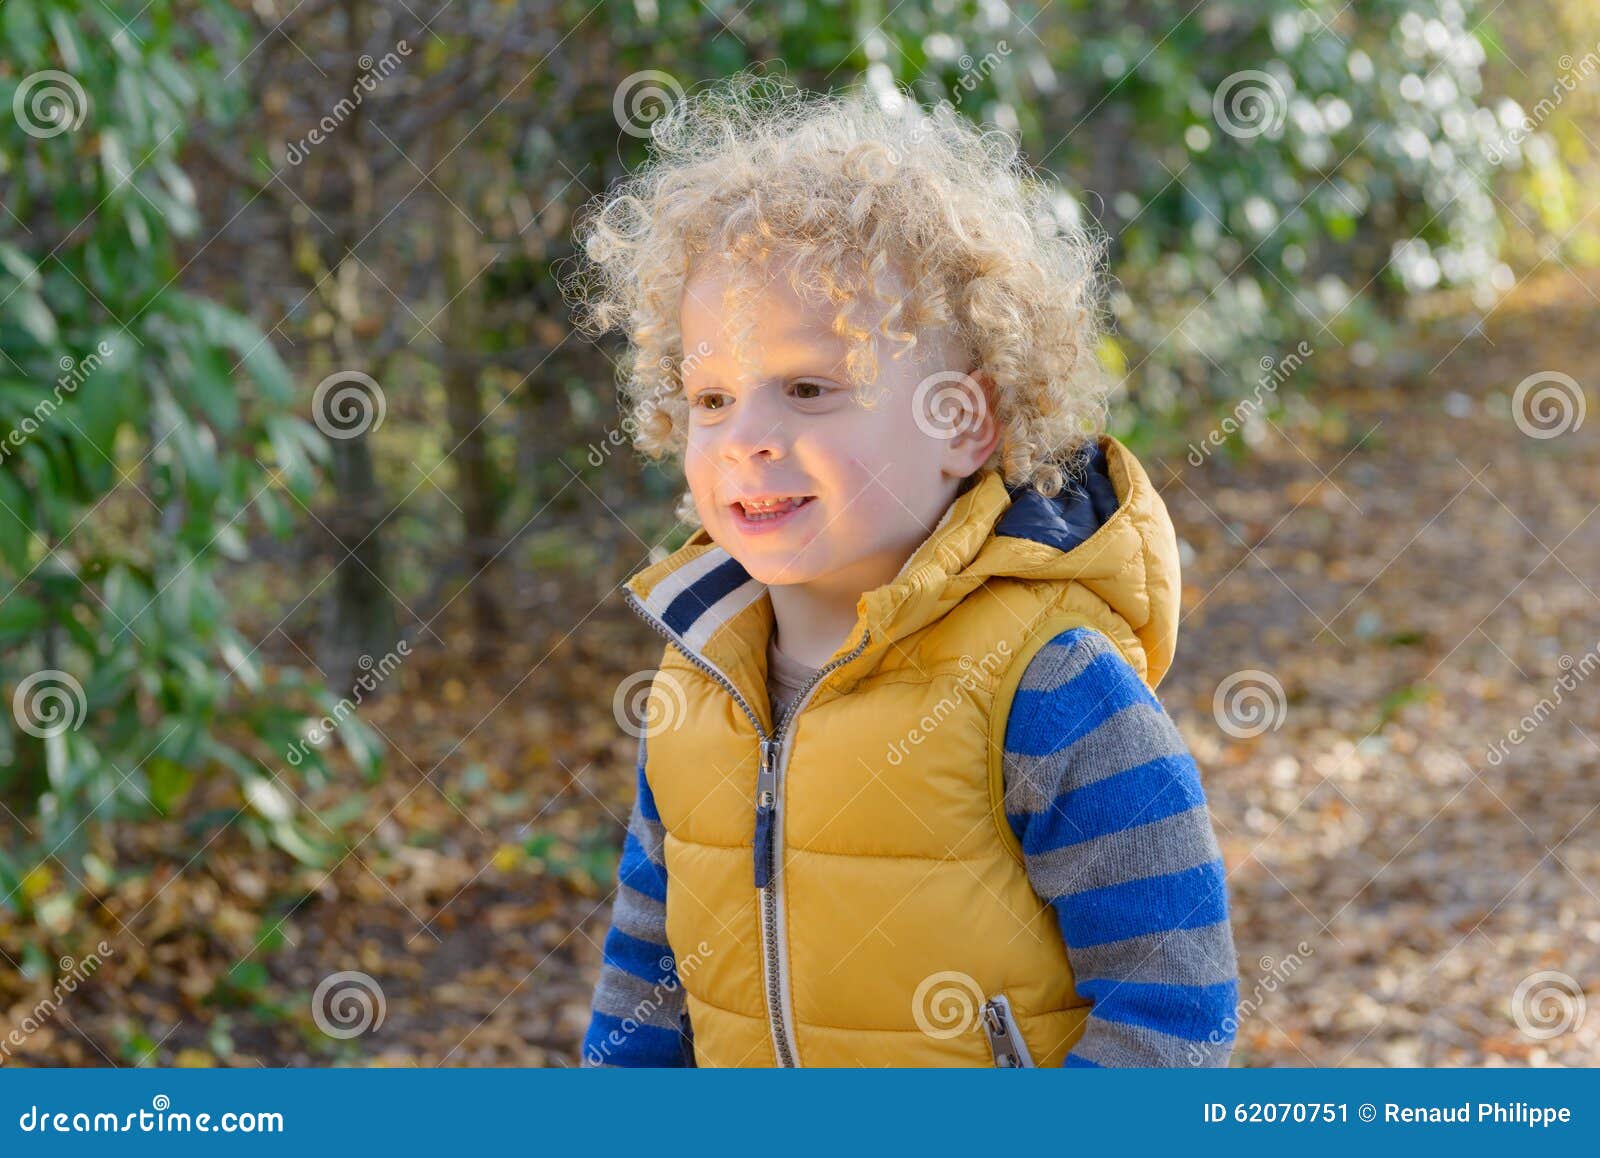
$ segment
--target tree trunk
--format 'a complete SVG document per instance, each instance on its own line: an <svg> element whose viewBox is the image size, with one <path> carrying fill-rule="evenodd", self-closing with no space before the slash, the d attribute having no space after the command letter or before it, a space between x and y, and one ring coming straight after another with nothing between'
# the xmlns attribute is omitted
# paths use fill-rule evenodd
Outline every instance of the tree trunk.
<svg viewBox="0 0 1600 1158"><path fill-rule="evenodd" d="M369 440L377 421L352 436L330 438L336 500L329 522L337 559L325 607L321 665L331 691L348 695L366 669L360 665L364 656L374 664L397 644L394 603L385 582L386 566L382 527L390 512L378 482ZM359 290L360 265L351 249L366 231L374 208L373 179L363 138L364 118L359 105L344 128L354 143L343 150L351 191L351 210L344 236L338 237L330 292L323 290L333 318L332 341L335 371L382 372L365 358L355 335L362 311ZM359 53L369 21L366 0L344 0L352 89L360 76Z"/></svg>
<svg viewBox="0 0 1600 1158"><path fill-rule="evenodd" d="M492 583L498 545L494 467L490 454L478 365L471 358L450 358L443 373L448 423L457 483L456 500L461 509L462 554L477 650L498 641L505 622ZM452 353L465 354L479 345L475 321L482 313L481 279L475 280L482 257L478 255L474 228L443 195L438 200L441 218L441 236L447 240L443 253L445 290L449 304L445 307L444 342Z"/></svg>

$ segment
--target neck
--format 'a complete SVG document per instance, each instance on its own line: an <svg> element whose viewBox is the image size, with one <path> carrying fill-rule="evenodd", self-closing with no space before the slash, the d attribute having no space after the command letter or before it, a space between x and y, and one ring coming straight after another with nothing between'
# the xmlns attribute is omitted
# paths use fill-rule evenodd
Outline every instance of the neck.
<svg viewBox="0 0 1600 1158"><path fill-rule="evenodd" d="M774 612L775 645L794 660L813 668L821 667L850 637L858 618L858 603L864 592L891 581L899 564L893 568L877 567L881 578L852 581L841 573L829 576L827 582L769 586L768 592Z"/></svg>

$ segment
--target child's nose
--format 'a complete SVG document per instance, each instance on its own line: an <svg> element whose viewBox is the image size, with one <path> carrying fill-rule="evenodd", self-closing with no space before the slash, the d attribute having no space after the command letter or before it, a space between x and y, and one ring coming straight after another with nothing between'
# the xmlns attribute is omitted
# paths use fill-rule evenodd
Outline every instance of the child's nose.
<svg viewBox="0 0 1600 1158"><path fill-rule="evenodd" d="M734 405L729 420L721 425L721 448L723 456L731 462L739 462L765 452L771 458L780 458L786 453L787 431L785 416L781 408L771 403L770 395L775 392L759 389L744 393Z"/></svg>

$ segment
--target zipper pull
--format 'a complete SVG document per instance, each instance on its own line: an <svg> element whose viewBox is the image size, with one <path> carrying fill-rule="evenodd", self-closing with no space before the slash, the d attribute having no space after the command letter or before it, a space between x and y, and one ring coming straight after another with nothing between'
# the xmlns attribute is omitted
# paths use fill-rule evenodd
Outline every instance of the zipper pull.
<svg viewBox="0 0 1600 1158"><path fill-rule="evenodd" d="M996 1067L1003 1068L1026 1068L1034 1065L1025 1042L1012 1016L1008 999L1001 993L985 1002L982 1012L983 1027L988 1038Z"/></svg>
<svg viewBox="0 0 1600 1158"><path fill-rule="evenodd" d="M760 741L760 767L758 772L754 846L754 882L757 889L766 889L771 881L773 856L772 839L776 799L778 742L765 738Z"/></svg>
<svg viewBox="0 0 1600 1158"><path fill-rule="evenodd" d="M761 739L760 744L760 764L757 783L757 807L771 807L775 800L777 781L776 765L779 742L771 739Z"/></svg>

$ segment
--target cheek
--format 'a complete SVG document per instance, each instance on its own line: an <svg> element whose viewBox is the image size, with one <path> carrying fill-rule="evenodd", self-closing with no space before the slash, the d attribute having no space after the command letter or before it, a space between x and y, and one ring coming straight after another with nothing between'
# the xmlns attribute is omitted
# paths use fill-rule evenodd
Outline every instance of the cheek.
<svg viewBox="0 0 1600 1158"><path fill-rule="evenodd" d="M708 449L701 440L691 435L685 447L684 470L691 483L695 484L697 480L714 476Z"/></svg>

